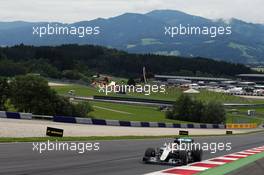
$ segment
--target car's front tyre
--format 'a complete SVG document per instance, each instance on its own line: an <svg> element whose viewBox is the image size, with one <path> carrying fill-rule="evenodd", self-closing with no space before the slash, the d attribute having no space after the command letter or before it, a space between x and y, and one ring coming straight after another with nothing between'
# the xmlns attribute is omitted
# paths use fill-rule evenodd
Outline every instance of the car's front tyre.
<svg viewBox="0 0 264 175"><path fill-rule="evenodd" d="M180 151L179 154L179 159L181 160L182 164L183 165L187 165L189 162L188 157L188 153L185 151Z"/></svg>
<svg viewBox="0 0 264 175"><path fill-rule="evenodd" d="M147 148L145 152L145 157L150 158L151 157L155 157L156 153L154 148Z"/></svg>
<svg viewBox="0 0 264 175"><path fill-rule="evenodd" d="M198 149L197 150L193 150L192 153L193 160L194 162L198 162L202 161L202 153L203 155L202 150Z"/></svg>

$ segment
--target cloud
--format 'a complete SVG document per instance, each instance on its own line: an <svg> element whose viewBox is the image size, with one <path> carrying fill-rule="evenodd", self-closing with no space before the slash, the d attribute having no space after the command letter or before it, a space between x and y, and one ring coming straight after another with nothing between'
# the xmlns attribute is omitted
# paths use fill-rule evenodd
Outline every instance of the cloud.
<svg viewBox="0 0 264 175"><path fill-rule="evenodd" d="M189 0L55 0L11 0L6 1L4 0L0 0L0 21L12 21L16 20L33 21L49 21L74 22L84 20L89 20L101 17L105 18L119 15L127 12L144 13L157 9L171 9L183 11L191 14L213 19L220 18L228 19L231 18L236 18L251 22L260 23L264 23L264 14L263 10L264 4L264 0Z"/></svg>

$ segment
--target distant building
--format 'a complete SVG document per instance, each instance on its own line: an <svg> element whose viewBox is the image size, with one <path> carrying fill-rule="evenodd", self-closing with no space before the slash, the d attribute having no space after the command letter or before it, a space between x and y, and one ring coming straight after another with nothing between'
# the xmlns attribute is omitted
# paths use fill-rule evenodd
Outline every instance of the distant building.
<svg viewBox="0 0 264 175"><path fill-rule="evenodd" d="M94 78L94 79L91 85L95 87L101 86L105 86L109 84L110 82L110 77L102 76L103 77L99 76L98 78Z"/></svg>
<svg viewBox="0 0 264 175"><path fill-rule="evenodd" d="M238 74L237 77L243 81L247 81L254 82L262 84L264 84L264 74Z"/></svg>
<svg viewBox="0 0 264 175"><path fill-rule="evenodd" d="M179 79L167 79L167 82L170 84L178 84L180 85L185 84L189 84L193 82L191 80Z"/></svg>
<svg viewBox="0 0 264 175"><path fill-rule="evenodd" d="M194 89L190 89L185 91L182 93L191 94L196 94L201 93L197 90Z"/></svg>
<svg viewBox="0 0 264 175"><path fill-rule="evenodd" d="M154 75L154 77L156 80L163 81L170 81L174 80L176 82L185 81L197 82L201 81L206 82L218 82L225 81L229 81L232 79L223 78L207 77L197 77L183 76L179 76L163 75Z"/></svg>

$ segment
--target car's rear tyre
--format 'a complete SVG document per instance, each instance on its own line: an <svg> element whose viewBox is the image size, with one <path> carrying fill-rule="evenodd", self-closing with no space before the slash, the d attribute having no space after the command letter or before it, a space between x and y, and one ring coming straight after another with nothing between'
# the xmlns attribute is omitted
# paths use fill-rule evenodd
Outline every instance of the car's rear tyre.
<svg viewBox="0 0 264 175"><path fill-rule="evenodd" d="M202 160L202 150L196 149L198 150L193 150L192 153L193 160L194 162L198 162Z"/></svg>
<svg viewBox="0 0 264 175"><path fill-rule="evenodd" d="M179 157L182 163L182 165L187 165L189 163L188 156L187 152L185 151L180 151L179 153Z"/></svg>
<svg viewBox="0 0 264 175"><path fill-rule="evenodd" d="M149 157L147 158L151 157L155 157L156 153L155 154L155 149L153 148L147 148L145 152L145 157Z"/></svg>

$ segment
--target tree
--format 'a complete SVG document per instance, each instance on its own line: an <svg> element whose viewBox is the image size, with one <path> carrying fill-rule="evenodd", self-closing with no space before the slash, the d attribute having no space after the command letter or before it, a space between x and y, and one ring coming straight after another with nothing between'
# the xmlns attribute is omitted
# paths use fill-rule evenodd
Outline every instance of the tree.
<svg viewBox="0 0 264 175"><path fill-rule="evenodd" d="M194 101L192 106L190 108L190 118L191 118L193 122L202 122L201 119L203 117L205 110L205 106L201 101L195 100L197 101Z"/></svg>
<svg viewBox="0 0 264 175"><path fill-rule="evenodd" d="M62 74L62 76L68 79L73 80L78 80L82 78L82 75L76 70L64 70Z"/></svg>
<svg viewBox="0 0 264 175"><path fill-rule="evenodd" d="M34 59L27 61L25 64L26 67L27 65L27 71L31 73L36 73L41 75L41 76L53 78L61 78L61 74L57 68L52 65L48 63L48 60L42 59Z"/></svg>
<svg viewBox="0 0 264 175"><path fill-rule="evenodd" d="M136 83L134 79L133 78L129 78L127 82L127 85L129 85L132 86L130 85L135 86L136 84Z"/></svg>
<svg viewBox="0 0 264 175"><path fill-rule="evenodd" d="M192 106L193 101L192 100L189 95L182 94L176 101L174 105L173 106L172 110L167 112L167 118L178 120L186 120L187 122L189 115L190 117L190 108L188 107Z"/></svg>
<svg viewBox="0 0 264 175"><path fill-rule="evenodd" d="M69 98L58 96L55 97L57 98L53 98L52 103L51 101L53 112L52 116L53 115L66 116L73 116L74 106L74 104L71 104L69 100L67 99Z"/></svg>
<svg viewBox="0 0 264 175"><path fill-rule="evenodd" d="M34 112L39 114L43 114L43 113L54 109L50 108L50 103L56 96L55 92L51 90L49 86L47 81L39 76L29 75L25 76L18 76L16 77L12 80L10 85L12 94L10 99L12 104L16 107L18 111L29 112Z"/></svg>
<svg viewBox="0 0 264 175"><path fill-rule="evenodd" d="M217 124L219 123L223 123L226 119L226 113L223 105L217 102L213 101L209 102L206 106L206 110L204 111L204 115L202 116L201 121L207 123L205 122Z"/></svg>
<svg viewBox="0 0 264 175"><path fill-rule="evenodd" d="M166 112L166 117L170 119L180 120L193 122L212 123L223 123L225 120L225 112L224 107L220 103L214 102L210 102L205 104L198 100L194 99L193 99L188 95L182 94L173 106L171 111Z"/></svg>
<svg viewBox="0 0 264 175"><path fill-rule="evenodd" d="M93 110L91 106L88 102L82 102L78 103L74 105L73 116L78 117L87 117L87 114Z"/></svg>
<svg viewBox="0 0 264 175"><path fill-rule="evenodd" d="M142 67L146 66L149 67L147 77L153 77L153 74L164 74L173 75L173 74L194 76L196 73L207 76L233 76L243 73L254 73L256 72L241 64L234 64L221 61L216 61L204 58L191 58L187 59L179 56L169 56L145 54L146 55L134 54L130 54L113 49L97 46L70 44L72 45L50 46L38 46L40 47L22 45L10 47L0 47L1 58L12 62L0 61L0 76L1 74L8 76L19 75L27 73L38 72L42 75L56 78L57 76L61 77L64 72L64 77L68 77L72 79L80 79L83 75L87 77L91 76L89 72L99 72L103 74L107 74L120 77L139 77L142 71ZM37 67L39 69L33 69Z"/></svg>
<svg viewBox="0 0 264 175"><path fill-rule="evenodd" d="M2 60L0 60L0 76L9 76L22 75L26 73L26 69L23 64L19 63L15 63L14 61L6 59Z"/></svg>
<svg viewBox="0 0 264 175"><path fill-rule="evenodd" d="M0 77L0 110L6 110L5 104L10 94L10 87L8 83L7 79L3 78Z"/></svg>
<svg viewBox="0 0 264 175"><path fill-rule="evenodd" d="M184 120L189 121L189 117L191 117L191 111L192 107L194 104L194 103L190 96L188 95L182 94L177 101L175 107L175 112L177 113L175 113L179 120Z"/></svg>
<svg viewBox="0 0 264 175"><path fill-rule="evenodd" d="M74 104L70 102L68 98L57 95L57 93L48 86L48 82L40 76L29 75L25 76L19 76L14 78L10 84L11 88L11 102L15 107L19 111L28 112L37 114L54 115L60 115L71 116L86 117L88 113L92 110L88 103L81 104Z"/></svg>

